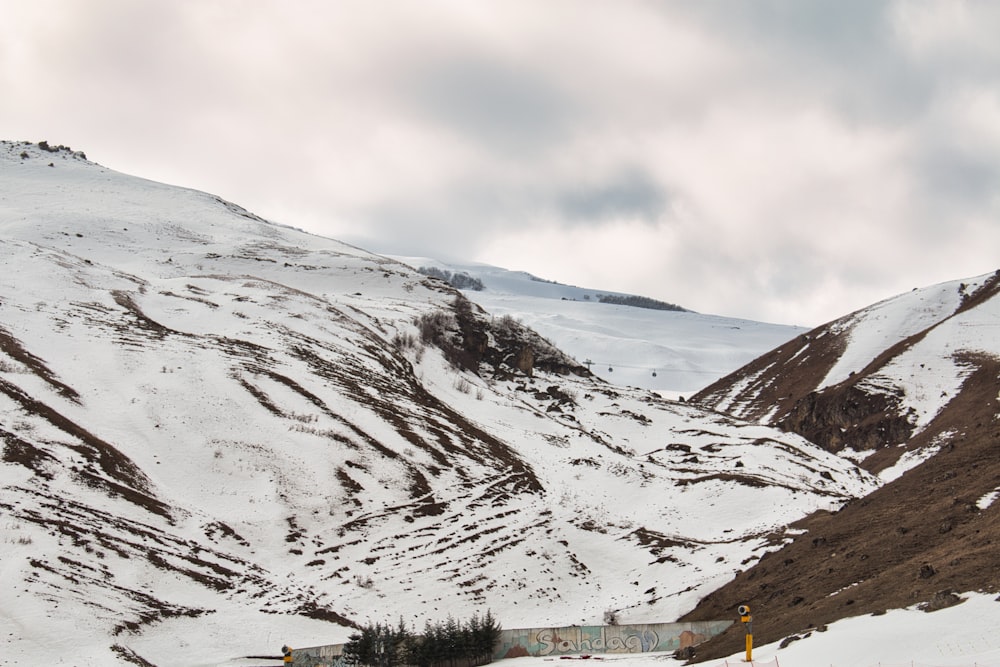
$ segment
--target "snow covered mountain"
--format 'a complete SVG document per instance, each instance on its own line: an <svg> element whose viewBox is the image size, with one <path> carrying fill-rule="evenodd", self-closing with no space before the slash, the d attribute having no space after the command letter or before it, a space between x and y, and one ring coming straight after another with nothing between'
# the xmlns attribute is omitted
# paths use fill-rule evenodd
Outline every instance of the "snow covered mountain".
<svg viewBox="0 0 1000 667"><path fill-rule="evenodd" d="M995 502L1000 493L1000 282L1000 272L915 290L875 304L818 328L764 356L697 394L692 400L704 406L801 435L879 475L885 486L832 514L819 513L798 524L803 534L702 601L690 618L711 617L736 599L746 599L769 622L758 626L768 641L842 618L915 605L937 605L956 601L959 593L970 591L1000 592L1000 507ZM717 647L716 656L734 650L738 637Z"/></svg>
<svg viewBox="0 0 1000 667"><path fill-rule="evenodd" d="M997 380L994 366L1000 355L1000 271L992 274L935 285L891 298L815 329L757 359L692 397L697 403L728 414L798 432L829 450L859 461L869 469L891 479L949 443L963 438L967 427L952 428L955 411L968 409L967 403L980 403L988 409L991 390L982 390ZM996 413L988 411L981 417L992 421Z"/></svg>
<svg viewBox="0 0 1000 667"><path fill-rule="evenodd" d="M414 624L490 609L505 627L599 622L609 610L624 622L673 620L762 555L793 539L789 524L821 509L833 510L878 488L879 479L797 435L605 382L514 318L485 312L457 291L390 259L269 222L217 197L115 173L62 146L4 142L0 149L0 434L3 444L0 486L4 539L0 555L0 655L12 664L238 665L242 655L273 655L281 644L310 645L343 641L352 625L403 617Z"/></svg>
<svg viewBox="0 0 1000 667"><path fill-rule="evenodd" d="M557 283L525 273L482 264L463 264L419 257L394 257L414 268L424 268L472 278L482 288L462 290L467 297L495 316L511 316L533 329L590 369L597 376L611 383L649 389L671 398L685 397L703 388L763 354L806 332L806 328L696 313L679 307L675 310L637 307L607 301L635 299L634 295L578 287Z"/></svg>

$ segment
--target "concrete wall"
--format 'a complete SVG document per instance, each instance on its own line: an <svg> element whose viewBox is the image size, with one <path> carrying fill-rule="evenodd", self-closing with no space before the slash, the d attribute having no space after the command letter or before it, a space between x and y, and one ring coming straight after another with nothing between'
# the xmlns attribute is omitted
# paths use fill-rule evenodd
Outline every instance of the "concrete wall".
<svg viewBox="0 0 1000 667"><path fill-rule="evenodd" d="M671 651L698 644L719 634L733 624L732 620L688 623L674 623L606 626L573 626L569 627L503 630L500 641L494 653L495 660L525 656L545 657L550 656L608 653L635 653Z"/></svg>
<svg viewBox="0 0 1000 667"><path fill-rule="evenodd" d="M730 620L700 622L605 626L572 626L568 627L501 630L500 640L493 655L494 660L527 656L537 657L609 653L633 653L671 651L699 644L721 633L734 623ZM342 667L341 656L343 644L294 649L294 667Z"/></svg>
<svg viewBox="0 0 1000 667"><path fill-rule="evenodd" d="M343 667L343 663L341 657L344 644L336 644L300 649L293 649L293 667Z"/></svg>

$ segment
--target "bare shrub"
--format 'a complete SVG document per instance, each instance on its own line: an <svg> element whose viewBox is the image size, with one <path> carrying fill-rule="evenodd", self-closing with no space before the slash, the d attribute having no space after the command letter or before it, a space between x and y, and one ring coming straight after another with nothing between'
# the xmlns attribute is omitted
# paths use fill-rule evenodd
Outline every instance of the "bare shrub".
<svg viewBox="0 0 1000 667"><path fill-rule="evenodd" d="M425 344L438 344L443 340L449 330L453 329L455 325L455 319L451 314L443 311L434 311L420 316L417 321L417 326L420 333L420 340Z"/></svg>
<svg viewBox="0 0 1000 667"><path fill-rule="evenodd" d="M402 351L416 348L417 344L416 336L410 332L399 332L392 338L392 343L396 349Z"/></svg>
<svg viewBox="0 0 1000 667"><path fill-rule="evenodd" d="M519 320L508 314L506 314L494 319L493 324L493 328L498 332L510 335L516 333L520 324Z"/></svg>

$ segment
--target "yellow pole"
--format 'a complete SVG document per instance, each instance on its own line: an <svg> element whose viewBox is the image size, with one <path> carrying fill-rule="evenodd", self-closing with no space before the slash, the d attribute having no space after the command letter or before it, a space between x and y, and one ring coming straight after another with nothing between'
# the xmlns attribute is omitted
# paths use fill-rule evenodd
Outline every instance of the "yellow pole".
<svg viewBox="0 0 1000 667"><path fill-rule="evenodd" d="M738 611L746 633L746 662L752 662L752 617L749 605L743 604L738 607Z"/></svg>

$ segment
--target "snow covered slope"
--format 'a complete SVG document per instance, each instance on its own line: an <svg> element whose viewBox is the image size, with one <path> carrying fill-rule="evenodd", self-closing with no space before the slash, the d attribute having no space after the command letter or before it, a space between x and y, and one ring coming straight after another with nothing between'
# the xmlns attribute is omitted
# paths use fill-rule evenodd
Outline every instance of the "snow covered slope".
<svg viewBox="0 0 1000 667"><path fill-rule="evenodd" d="M611 610L623 621L672 620L756 558L790 538L785 526L817 508L835 508L878 487L875 478L802 438L604 382L511 318L493 318L450 288L397 262L264 220L210 195L118 174L65 149L5 141L0 147L0 432L3 444L0 491L4 539L0 556L0 655L16 664L141 662L159 665L236 664L241 655L273 655L280 644L309 645L343 641L351 624L405 618L414 624L491 609L505 626L597 622Z"/></svg>
<svg viewBox="0 0 1000 667"><path fill-rule="evenodd" d="M906 443L921 443L938 448L957 434L932 427L945 411L963 404L958 398L965 390L983 391L971 378L1000 358L1000 272L923 288L891 298L822 326L777 349L700 392L693 400L701 404L739 417L782 426L855 459L869 459L867 466L887 471L885 476L894 477L921 460L922 455Z"/></svg>
<svg viewBox="0 0 1000 667"><path fill-rule="evenodd" d="M511 316L531 327L581 363L586 362L594 374L611 383L649 389L673 398L690 395L765 353L805 332L806 328L694 313L687 310L660 310L599 302L602 296L630 296L614 292L576 287L540 279L527 273L480 264L460 264L419 257L395 257L414 268L426 267L470 276L480 281L484 290L463 290L468 298L496 316Z"/></svg>
<svg viewBox="0 0 1000 667"><path fill-rule="evenodd" d="M717 410L795 432L881 476L883 487L833 514L817 514L796 524L803 532L783 548L703 599L690 618L711 617L743 598L771 619L762 639L769 641L843 618L933 602L966 591L1000 592L1000 507L997 503L1000 477L1000 272L916 290L884 301L816 329L766 355L695 395L691 401ZM739 638L732 637L727 646L716 646L717 657L735 649Z"/></svg>

